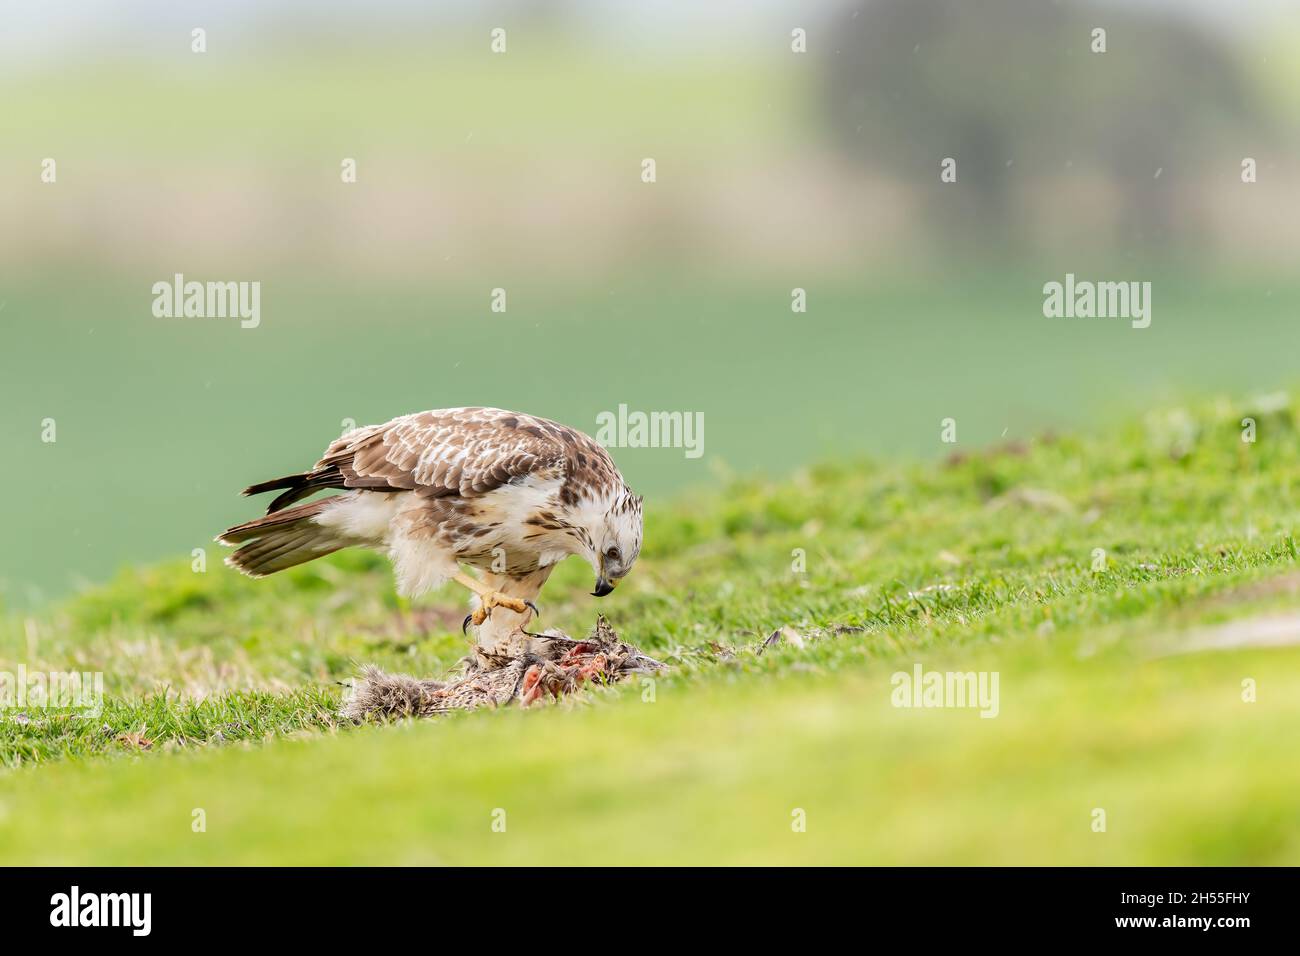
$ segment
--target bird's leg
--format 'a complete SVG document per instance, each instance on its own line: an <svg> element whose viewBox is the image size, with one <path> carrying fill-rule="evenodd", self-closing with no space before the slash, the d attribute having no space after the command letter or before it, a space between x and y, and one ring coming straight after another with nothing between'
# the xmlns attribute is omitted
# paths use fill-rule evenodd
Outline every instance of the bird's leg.
<svg viewBox="0 0 1300 956"><path fill-rule="evenodd" d="M466 618L463 628L469 624L480 625L489 618L493 608L499 606L521 614L531 610L535 617L538 613L536 606L533 602L509 596L488 586L483 582L465 573L458 573L453 576L453 580L477 594L480 599L480 606Z"/></svg>

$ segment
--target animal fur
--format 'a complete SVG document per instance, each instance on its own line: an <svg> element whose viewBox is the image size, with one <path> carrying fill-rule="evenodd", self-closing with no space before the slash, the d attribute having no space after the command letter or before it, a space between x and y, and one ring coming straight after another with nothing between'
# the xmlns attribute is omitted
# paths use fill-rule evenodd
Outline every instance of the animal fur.
<svg viewBox="0 0 1300 956"><path fill-rule="evenodd" d="M358 720L416 716L428 717L453 711L505 706L516 702L524 708L540 700L571 694L587 682L610 684L633 674L654 672L665 666L621 640L602 615L586 640L578 641L556 631L534 636L520 632L509 650L494 653L479 646L461 662L461 675L446 681L386 673L377 667L367 666L341 710L343 717Z"/></svg>

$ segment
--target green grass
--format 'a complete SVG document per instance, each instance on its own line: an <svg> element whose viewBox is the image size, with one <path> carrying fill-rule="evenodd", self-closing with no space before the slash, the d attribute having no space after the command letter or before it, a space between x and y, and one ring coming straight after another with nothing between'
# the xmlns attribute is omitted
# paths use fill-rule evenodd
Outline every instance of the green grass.
<svg viewBox="0 0 1300 956"><path fill-rule="evenodd" d="M599 607L627 638L673 666L657 682L604 689L554 707L355 728L332 717L344 681L364 662L429 675L461 655L462 595L448 590L411 609L393 597L387 564L366 554L346 555L257 583L235 576L210 556L206 573L182 563L133 570L44 614L7 620L0 634L0 669L103 671L109 700L94 720L33 710L0 726L0 860L9 863L680 863L1297 863L1300 765L1292 758L1300 723L1300 646L1241 642L1226 651L1177 653L1224 623L1286 613L1296 591L1300 415L1294 406L1269 399L1163 411L1103 434L1058 436L961 454L939 464L832 463L800 471L785 482L745 481L650 508L642 563L615 596L596 604L585 567L566 563L543 595L544 623L584 632ZM891 706L891 675L919 663L928 670L997 671L999 716L984 720L972 709L911 710ZM1257 418L1258 442L1242 443L1240 419ZM764 638L783 627L788 637L759 654ZM1092 831L1094 808L1106 810L1107 832ZM194 810L205 811L206 832L191 830ZM806 814L806 833L791 830L798 810ZM503 809L506 833L491 826ZM1249 679L1258 700L1242 700Z"/></svg>

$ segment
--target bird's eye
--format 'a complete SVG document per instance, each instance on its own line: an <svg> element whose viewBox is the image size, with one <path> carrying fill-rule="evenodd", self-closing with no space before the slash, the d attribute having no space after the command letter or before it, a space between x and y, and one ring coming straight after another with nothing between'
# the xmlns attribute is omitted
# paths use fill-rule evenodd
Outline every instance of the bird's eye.
<svg viewBox="0 0 1300 956"><path fill-rule="evenodd" d="M606 556L609 560L614 561L618 560L620 555L619 549L616 547L610 547L606 552Z"/></svg>

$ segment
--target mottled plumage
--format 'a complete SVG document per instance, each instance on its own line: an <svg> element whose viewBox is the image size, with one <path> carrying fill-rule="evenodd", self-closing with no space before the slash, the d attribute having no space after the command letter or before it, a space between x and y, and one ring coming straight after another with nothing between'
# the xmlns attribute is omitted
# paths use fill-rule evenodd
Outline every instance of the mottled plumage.
<svg viewBox="0 0 1300 956"><path fill-rule="evenodd" d="M218 540L241 547L227 558L227 563L256 578L353 545L384 550L394 562L399 593L414 597L454 577L480 593L486 602L477 619L496 606L519 609L491 613L492 633L498 635L528 620L522 602L531 602L557 562L572 554L583 556L597 572L596 594L606 594L630 569L640 551L642 526L641 499L632 493L605 449L584 433L552 421L498 409L473 407L421 412L353 430L333 442L310 471L250 486L244 494L280 491L264 517L229 529ZM456 576L462 562L483 571L480 581ZM301 505L295 503L323 489L343 493Z"/></svg>

